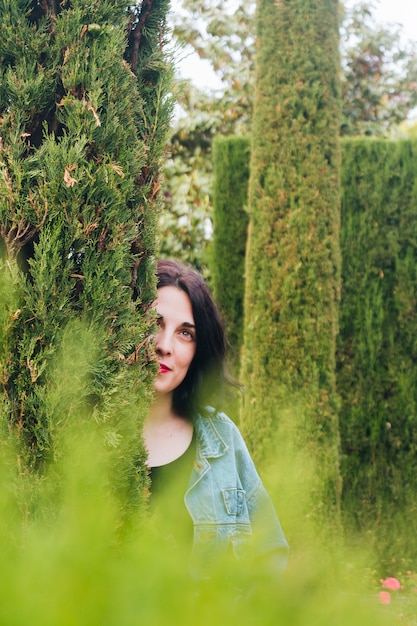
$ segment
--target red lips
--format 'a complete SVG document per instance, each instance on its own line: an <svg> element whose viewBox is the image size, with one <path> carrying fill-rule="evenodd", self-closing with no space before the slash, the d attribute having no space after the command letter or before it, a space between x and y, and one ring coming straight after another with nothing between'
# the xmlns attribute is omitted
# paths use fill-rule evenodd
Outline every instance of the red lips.
<svg viewBox="0 0 417 626"><path fill-rule="evenodd" d="M159 363L159 373L161 374L165 374L171 371L171 370L169 367L162 363Z"/></svg>

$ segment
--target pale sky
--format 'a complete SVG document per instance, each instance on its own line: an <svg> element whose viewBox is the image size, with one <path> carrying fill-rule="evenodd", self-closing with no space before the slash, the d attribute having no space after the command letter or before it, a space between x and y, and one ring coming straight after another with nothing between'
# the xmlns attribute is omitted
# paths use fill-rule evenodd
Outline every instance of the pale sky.
<svg viewBox="0 0 417 626"><path fill-rule="evenodd" d="M375 8L373 14L377 23L392 23L399 24L404 35L407 40L415 41L417 47L417 0L374 0L375 4ZM180 62L178 67L180 75L185 78L191 78L196 85L201 88L207 87L214 88L220 86L219 82L207 62L203 62L195 55L189 55ZM173 10L176 3L180 4L182 0L173 0L172 4ZM357 0L346 0L347 4L355 4Z"/></svg>
<svg viewBox="0 0 417 626"><path fill-rule="evenodd" d="M405 36L409 39L417 42L417 0L379 0L379 4L376 4L375 16L378 21L385 22L400 23Z"/></svg>

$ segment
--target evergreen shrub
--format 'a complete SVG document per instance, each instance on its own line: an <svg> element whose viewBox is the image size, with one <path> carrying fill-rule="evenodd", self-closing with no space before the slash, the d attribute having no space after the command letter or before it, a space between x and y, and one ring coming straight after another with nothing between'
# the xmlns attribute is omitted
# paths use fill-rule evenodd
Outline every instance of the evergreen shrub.
<svg viewBox="0 0 417 626"><path fill-rule="evenodd" d="M170 114L167 86L170 72L161 49L167 0L145 1L135 7L119 0L73 0L36 2L0 0L1 37L0 42L0 226L2 305L0 337L2 358L0 379L2 419L18 437L21 467L38 471L59 454L60 426L85 414L103 426L103 438L114 453L114 481L136 501L145 481L140 425L149 401L153 370L146 347L150 324L145 312L154 294L153 262L159 166ZM64 391L74 379L78 382L76 390ZM64 374L56 374L65 362Z"/></svg>
<svg viewBox="0 0 417 626"><path fill-rule="evenodd" d="M263 456L266 450L276 449L283 412L297 408L298 423L291 426L297 446L309 449L317 464L318 483L312 492L311 514L319 519L324 515L337 521L340 485L338 462L338 434L335 374L335 349L340 281L339 222L340 114L338 36L338 2L334 0L278 2L259 0L257 12L257 62L249 189L249 230L246 263L245 318L242 381L246 386L242 425L256 458Z"/></svg>
<svg viewBox="0 0 417 626"><path fill-rule="evenodd" d="M340 425L342 443L343 507L346 513L345 523L352 529L365 531L368 538L373 537L381 558L387 562L402 558L413 560L417 557L417 506L415 478L417 471L417 143L359 139L343 143L341 228L342 264L342 293L337 358L338 392L341 400Z"/></svg>
<svg viewBox="0 0 417 626"><path fill-rule="evenodd" d="M216 138L213 145L213 160L214 174L213 197L213 236L210 259L210 273L214 296L225 319L227 334L232 350L232 368L238 374L239 355L242 343L243 331L244 273L248 220L247 207L250 149L250 143L247 137L232 137L230 138Z"/></svg>
<svg viewBox="0 0 417 626"><path fill-rule="evenodd" d="M342 198L340 239L342 262L342 284L337 345L337 390L340 400L341 467L343 483L342 508L346 530L372 541L378 566L396 563L396 567L414 567L416 530L415 526L416 422L417 417L416 394L417 385L416 358L417 261L416 254L417 147L415 142L398 142L369 139L351 139L342 141ZM242 254L246 245L234 239L232 232L228 241L223 243L225 250L237 245ZM233 166L230 159L215 167L216 177ZM244 283L237 273L233 279L235 286L239 282L243 298ZM228 206L227 190L222 188L224 205ZM234 195L234 187L229 187L230 202ZM229 281L232 268L225 268ZM242 152L245 153L245 141L241 140ZM243 197L242 208L247 203Z"/></svg>

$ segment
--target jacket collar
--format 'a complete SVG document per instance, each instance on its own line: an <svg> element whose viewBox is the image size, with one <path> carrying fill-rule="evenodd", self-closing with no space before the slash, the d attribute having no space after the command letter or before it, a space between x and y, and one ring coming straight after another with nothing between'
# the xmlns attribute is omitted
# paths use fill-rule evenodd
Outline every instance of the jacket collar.
<svg viewBox="0 0 417 626"><path fill-rule="evenodd" d="M200 458L217 458L224 455L228 449L228 446L218 432L210 415L214 411L210 411L204 415L198 414L194 421L197 439L197 453Z"/></svg>

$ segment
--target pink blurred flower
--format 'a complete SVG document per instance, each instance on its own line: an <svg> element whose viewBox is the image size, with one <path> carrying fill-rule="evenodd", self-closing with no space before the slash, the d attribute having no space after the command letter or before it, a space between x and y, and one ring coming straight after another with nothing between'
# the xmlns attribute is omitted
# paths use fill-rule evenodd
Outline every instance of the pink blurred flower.
<svg viewBox="0 0 417 626"><path fill-rule="evenodd" d="M390 604L391 600L391 596L389 592L387 591L381 591L379 594L379 599L381 603L385 605Z"/></svg>
<svg viewBox="0 0 417 626"><path fill-rule="evenodd" d="M393 591L401 588L401 585L397 578L389 577L382 581L381 581L384 588L388 589Z"/></svg>

